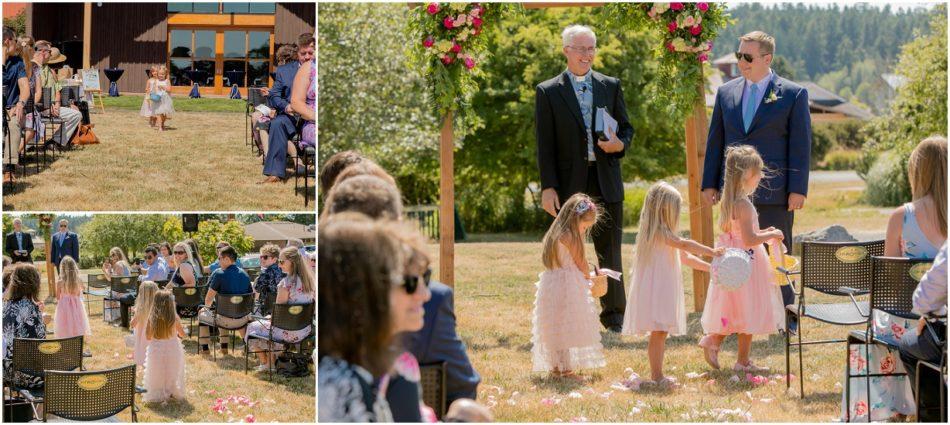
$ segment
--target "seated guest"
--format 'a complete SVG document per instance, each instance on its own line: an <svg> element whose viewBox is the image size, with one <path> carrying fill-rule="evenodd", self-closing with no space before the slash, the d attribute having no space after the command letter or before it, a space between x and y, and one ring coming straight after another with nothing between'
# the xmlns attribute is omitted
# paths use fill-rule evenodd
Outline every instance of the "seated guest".
<svg viewBox="0 0 950 425"><path fill-rule="evenodd" d="M192 256L193 264L195 267L195 274L198 279L204 276L203 272L204 270L203 263L201 257L200 252L198 248L197 242L190 238L183 241L189 246Z"/></svg>
<svg viewBox="0 0 950 425"><path fill-rule="evenodd" d="M263 124L268 122L275 117L277 113L276 109L270 108L271 113L265 118L261 112L256 110L251 114L251 130L252 138L259 148L259 155L265 154L264 145L262 141L261 131ZM292 44L280 46L275 54L277 67L282 66L296 58L296 46ZM269 96L269 88L265 87L258 88L265 98Z"/></svg>
<svg viewBox="0 0 950 425"><path fill-rule="evenodd" d="M195 267L192 253L188 244L183 242L179 242L173 247L173 252L176 259L175 262L178 265L173 272L165 289L173 287L195 287L197 283L195 272ZM176 305L176 311L179 316L184 317L195 317L198 313L197 307L183 306Z"/></svg>
<svg viewBox="0 0 950 425"><path fill-rule="evenodd" d="M929 326L934 332L928 330L927 315L946 316L947 312L948 279L947 262L947 243L945 242L938 253L932 267L920 281L913 295L913 312L921 316L914 334L909 332L900 339L900 356L910 379L914 379L918 360L939 364L946 341L947 330L945 321L936 320L930 321ZM920 408L920 415L917 422L941 422L940 404L940 385L947 386L940 374L925 368L921 373L920 382L921 392L915 395ZM943 338L942 344L937 338Z"/></svg>
<svg viewBox="0 0 950 425"><path fill-rule="evenodd" d="M177 267L177 263L175 262L175 258L172 253L172 247L166 240L158 244L159 249L159 253L166 262L170 270Z"/></svg>
<svg viewBox="0 0 950 425"><path fill-rule="evenodd" d="M154 282L167 280L169 272L168 265L159 253L158 249L154 246L151 245L145 248L144 265L141 266L141 273L138 278L139 281L154 281Z"/></svg>
<svg viewBox="0 0 950 425"><path fill-rule="evenodd" d="M391 412L384 395L374 385L375 378L384 376L392 367L395 360L391 348L397 328L392 318L395 309L389 301L391 291L402 291L403 251L397 238L384 224L373 222L361 214L343 213L320 222L318 241L318 268L320 272L320 284L318 288L318 410L318 422L392 422Z"/></svg>
<svg viewBox="0 0 950 425"><path fill-rule="evenodd" d="M301 131L301 139L300 144L301 148L315 147L315 108L316 88L315 84L316 74L315 58L311 60L303 63L300 67L296 74L291 95L291 107L300 117L304 122ZM299 156L295 154L294 157Z"/></svg>
<svg viewBox="0 0 950 425"><path fill-rule="evenodd" d="M46 338L46 323L44 318L42 305L39 300L40 280L40 274L32 264L26 263L18 263L11 268L10 286L4 296L3 309L3 361L4 379L11 379L18 388L37 389L43 388L44 382L42 377L26 375L19 372L14 372L12 366L13 338L29 338L42 339Z"/></svg>
<svg viewBox="0 0 950 425"><path fill-rule="evenodd" d="M216 270L220 268L218 260L216 260L205 268L205 272L210 275L212 273ZM220 241L216 246L216 252L220 252L220 250L226 247L232 247L229 243L225 241ZM239 258L236 261L236 266L243 269L244 267Z"/></svg>
<svg viewBox="0 0 950 425"><path fill-rule="evenodd" d="M276 304L302 304L313 303L315 299L315 288L314 275L298 249L294 247L287 247L279 252L280 268L285 272L286 277L280 281L277 291ZM300 330L289 331L276 327L272 327L271 320L265 319L249 323L246 334L267 337L272 332L275 341L281 341L272 343L259 339L244 339L252 351L259 351L270 349L271 353L258 352L257 356L262 364L256 369L261 372L275 367L276 353L283 350L283 343L297 343L311 334L311 326Z"/></svg>
<svg viewBox="0 0 950 425"><path fill-rule="evenodd" d="M209 284L204 304L206 306L212 306L212 310L204 306L198 313L199 325L199 341L202 353L207 354L209 350L211 328L216 323L228 328L242 327L248 322L250 315L240 318L215 317L213 310L215 298L218 293L226 295L236 295L249 294L253 292L249 277L246 272L235 264L238 255L232 246L225 246L218 253L218 263L220 267L209 277ZM223 353L227 354L228 348L227 342L221 342L220 346ZM238 332L243 339L245 333L245 328L241 328Z"/></svg>
<svg viewBox="0 0 950 425"><path fill-rule="evenodd" d="M266 300L270 297L275 297L278 292L278 285L286 275L278 264L280 249L275 244L266 244L260 248L260 256L261 272L257 279L254 286L254 290L257 303L257 308L260 314L265 315L272 313L269 305L265 307Z"/></svg>
<svg viewBox="0 0 950 425"><path fill-rule="evenodd" d="M31 93L29 77L32 73L32 49L27 48L25 43L21 44L17 39L16 34L11 28L4 26L3 31L3 107L8 118L5 122L7 133L9 138L3 152L3 183L14 181L14 172L19 162L19 153L26 144L21 144L21 130L27 112L25 108Z"/></svg>
<svg viewBox="0 0 950 425"><path fill-rule="evenodd" d="M263 173L267 177L259 183L277 183L286 179L286 162L288 151L288 143L298 131L296 115L300 115L301 111L295 111L291 105L291 97L292 89L297 72L301 65L313 59L315 39L311 33L304 33L299 36L297 42L297 60L277 68L275 82L269 93L269 105L277 110L277 114L271 121L269 128L269 138Z"/></svg>
<svg viewBox="0 0 950 425"><path fill-rule="evenodd" d="M321 218L344 211L359 211L374 219L400 220L403 213L403 207L399 190L392 184L378 177L371 175L360 175L348 179L335 185L328 195L324 207L324 211Z"/></svg>
<svg viewBox="0 0 950 425"><path fill-rule="evenodd" d="M319 181L321 193L326 194L332 187L339 173L351 165L357 164L367 158L355 150L348 150L339 152L328 158L321 169L319 177Z"/></svg>
<svg viewBox="0 0 950 425"><path fill-rule="evenodd" d="M102 270L106 279L111 281L112 277L126 277L131 276L131 268L125 255L121 248L117 247L113 247L109 252L109 258L103 263ZM120 318L120 301L106 300L104 306L104 311L103 320L107 322L113 322ZM120 297L121 294L110 291L110 298Z"/></svg>
<svg viewBox="0 0 950 425"><path fill-rule="evenodd" d="M52 90L52 97L42 113L44 117L49 116L61 118L63 122L63 132L57 131L52 134L51 142L55 143L58 147L63 147L68 144L82 119L82 114L76 109L60 107L61 93L61 85L57 78L55 73L50 67L50 63L63 63L67 58L60 53L58 49L52 47L48 41L40 40L35 43L36 51L45 50L49 52L45 57L41 71L41 87Z"/></svg>

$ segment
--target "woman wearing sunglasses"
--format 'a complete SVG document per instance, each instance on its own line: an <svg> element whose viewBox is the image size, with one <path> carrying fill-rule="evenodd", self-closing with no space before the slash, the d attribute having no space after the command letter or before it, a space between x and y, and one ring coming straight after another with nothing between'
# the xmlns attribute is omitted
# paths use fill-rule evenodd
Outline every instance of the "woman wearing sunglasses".
<svg viewBox="0 0 950 425"><path fill-rule="evenodd" d="M280 282L277 288L276 304L302 304L313 303L315 298L315 278L306 260L297 247L290 246L281 250L278 259L279 266L286 275ZM256 352L261 363L256 370L261 371L266 371L273 368L277 353L283 350L283 344L250 337L252 335L266 337L270 334L271 322L268 318L249 323L245 338L245 342L251 351L262 351L266 349L271 352ZM311 334L311 325L303 329L295 331L289 331L273 326L273 333L274 339L291 343L299 342Z"/></svg>
<svg viewBox="0 0 950 425"><path fill-rule="evenodd" d="M197 279L195 273L195 264L190 246L184 242L178 242L173 247L172 252L175 262L178 266L172 273L166 288L169 289L173 287L195 287L197 283ZM176 305L177 314L181 317L195 317L198 312L198 307L184 307Z"/></svg>

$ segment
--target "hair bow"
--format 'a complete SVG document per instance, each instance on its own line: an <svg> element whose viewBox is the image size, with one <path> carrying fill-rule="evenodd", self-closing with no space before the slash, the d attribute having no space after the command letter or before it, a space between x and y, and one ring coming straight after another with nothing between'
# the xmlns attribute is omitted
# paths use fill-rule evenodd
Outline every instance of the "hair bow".
<svg viewBox="0 0 950 425"><path fill-rule="evenodd" d="M591 202L587 200L582 200L584 201L579 202L575 209L575 212L579 214L583 214L592 209L593 206Z"/></svg>

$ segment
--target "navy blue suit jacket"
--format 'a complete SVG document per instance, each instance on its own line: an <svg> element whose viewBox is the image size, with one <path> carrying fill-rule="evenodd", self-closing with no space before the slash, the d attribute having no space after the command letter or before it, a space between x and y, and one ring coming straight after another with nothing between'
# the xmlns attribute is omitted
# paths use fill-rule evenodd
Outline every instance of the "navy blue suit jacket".
<svg viewBox="0 0 950 425"><path fill-rule="evenodd" d="M456 332L456 320L454 312L453 290L444 284L432 281L429 286L431 297L425 304L424 326L421 330L407 335L406 340L407 347L421 365L445 361L447 365L446 389L447 397L447 405L460 398L475 399L480 378L469 361L464 344Z"/></svg>
<svg viewBox="0 0 950 425"><path fill-rule="evenodd" d="M773 73L771 80L757 109L748 132L745 131L742 114L742 94L746 78L739 77L724 84L718 89L708 135L702 182L702 189L711 188L721 190L723 184L726 147L734 145L750 145L757 149L765 164L770 170L753 197L753 203L761 205L787 205L788 193L807 195L812 134L807 89ZM776 100L768 101L774 92Z"/></svg>
<svg viewBox="0 0 950 425"><path fill-rule="evenodd" d="M294 60L276 68L274 86L270 89L268 98L271 106L277 109L278 114L284 114L287 106L290 104L291 91L295 76L300 66L298 61Z"/></svg>
<svg viewBox="0 0 950 425"><path fill-rule="evenodd" d="M60 244L60 234L54 234L51 239L52 246L51 255L53 263L58 267L62 259L66 256L71 256L78 264L79 258L79 242L78 235L73 232L67 232L65 235L65 239L62 243L62 247Z"/></svg>

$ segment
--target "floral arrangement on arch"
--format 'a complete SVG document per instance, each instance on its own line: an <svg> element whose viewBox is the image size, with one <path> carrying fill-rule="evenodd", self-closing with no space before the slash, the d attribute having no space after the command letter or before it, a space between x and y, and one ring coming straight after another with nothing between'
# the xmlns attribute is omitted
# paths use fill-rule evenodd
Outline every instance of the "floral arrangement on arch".
<svg viewBox="0 0 950 425"><path fill-rule="evenodd" d="M410 61L426 80L426 85L436 112L440 117L444 117L454 111L463 124L472 127L478 119L466 109L472 96L478 89L475 79L480 75L478 64L487 57L487 41L483 32L495 24L495 19L504 11L511 8L511 4L495 3L443 3L429 2L410 10L408 29L411 39L415 40L408 48L407 55Z"/></svg>
<svg viewBox="0 0 950 425"><path fill-rule="evenodd" d="M712 50L715 33L704 29L704 21L708 27L712 20L706 20L706 15L716 12L709 13L711 8L717 5L708 3L701 2L697 3L646 3L641 6L652 21L662 24L665 28L664 41L664 46L669 53L683 53L685 57L692 55L701 62L709 61L708 53Z"/></svg>

